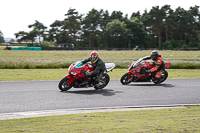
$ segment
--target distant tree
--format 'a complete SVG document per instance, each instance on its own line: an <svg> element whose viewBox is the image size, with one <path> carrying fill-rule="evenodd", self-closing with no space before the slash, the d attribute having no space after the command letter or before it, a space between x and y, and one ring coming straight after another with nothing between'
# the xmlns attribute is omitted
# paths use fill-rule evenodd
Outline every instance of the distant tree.
<svg viewBox="0 0 200 133"><path fill-rule="evenodd" d="M149 12L148 14L147 10L145 10L141 17L141 20L143 24L145 31L146 31L150 34L149 28L151 27L150 22L151 18Z"/></svg>
<svg viewBox="0 0 200 133"><path fill-rule="evenodd" d="M127 26L127 28L131 30L131 34L129 34L129 38L131 42L129 42L133 45L131 46L134 47L138 45L140 47L145 47L146 49L147 45L146 43L147 41L147 33L144 29L142 21L138 19L140 18L136 17L133 17L128 21Z"/></svg>
<svg viewBox="0 0 200 133"><path fill-rule="evenodd" d="M111 20L108 10L104 11L102 8L100 11L101 16L100 25L100 26L103 32L104 31L105 31L107 23L111 22Z"/></svg>
<svg viewBox="0 0 200 133"><path fill-rule="evenodd" d="M33 44L36 38L36 37L41 35L43 31L40 31L36 29L34 29L28 33L27 38L29 40L31 40L32 44Z"/></svg>
<svg viewBox="0 0 200 133"><path fill-rule="evenodd" d="M12 38L12 40L11 38L9 42L15 42L15 39Z"/></svg>
<svg viewBox="0 0 200 133"><path fill-rule="evenodd" d="M187 22L188 26L186 27L188 27L186 33L185 41L189 46L189 47L193 48L197 48L198 47L198 43L200 43L199 41L200 25L200 17L199 19L200 15L199 6L194 6L196 7L189 7L191 8L187 11L188 13L187 18Z"/></svg>
<svg viewBox="0 0 200 133"><path fill-rule="evenodd" d="M144 12L141 17L141 20L143 24L144 30L146 31L147 35L147 40L146 41L148 42L147 47L150 48L154 47L155 43L155 41L154 36L155 36L153 31L152 28L151 21L151 17L148 11L147 13L147 10L144 10Z"/></svg>
<svg viewBox="0 0 200 133"><path fill-rule="evenodd" d="M141 19L141 16L139 10L137 13L133 12L131 16L131 18L135 17L139 19Z"/></svg>
<svg viewBox="0 0 200 133"><path fill-rule="evenodd" d="M25 42L28 41L28 33L24 31L20 31L17 33L15 33L16 38L19 43L23 41Z"/></svg>
<svg viewBox="0 0 200 133"><path fill-rule="evenodd" d="M59 21L57 20L49 26L52 28L47 32L49 32L48 41L52 41L56 40L58 44L59 43L62 43L61 35L60 35L62 30L63 22L64 21Z"/></svg>
<svg viewBox="0 0 200 133"><path fill-rule="evenodd" d="M164 22L166 18L166 10L170 9L169 8L169 5L166 5L160 8L158 7L160 6L152 7L152 8L149 13L150 17L151 17L150 24L152 25L152 29L155 34L154 35L158 37L159 50L160 48L161 50L162 37L162 33L164 25Z"/></svg>
<svg viewBox="0 0 200 133"><path fill-rule="evenodd" d="M77 38L80 36L81 27L82 15L78 15L80 14L76 11L75 10L77 9L69 9L67 14L64 15L68 18L65 18L63 24L64 24L62 28L63 30L64 31L65 31L67 37L68 35L68 41L66 42L73 44L71 43L76 43Z"/></svg>
<svg viewBox="0 0 200 133"><path fill-rule="evenodd" d="M188 37L189 47L193 48L196 47L194 48L200 47L200 38L199 40L200 34L200 12L199 8L200 6L196 6L194 7L190 7L189 11L188 11L190 15L189 20Z"/></svg>
<svg viewBox="0 0 200 133"><path fill-rule="evenodd" d="M3 35L3 34L0 29L0 43L4 43L5 41Z"/></svg>
<svg viewBox="0 0 200 133"><path fill-rule="evenodd" d="M33 42L34 42L36 37L40 35L41 35L41 31L35 29L29 32L30 33L22 31L21 31L17 33L15 33L15 35L17 39L17 40L19 43L22 42L27 42L31 41L33 46Z"/></svg>
<svg viewBox="0 0 200 133"><path fill-rule="evenodd" d="M40 38L43 37L44 41L46 37L44 33L47 28L47 27L43 25L43 24L36 20L35 19L35 23L31 25L28 25L29 28L33 28L33 30L37 30L37 34L37 36L39 37L39 41L41 44ZM31 33L36 32L36 31L35 31L34 31Z"/></svg>
<svg viewBox="0 0 200 133"><path fill-rule="evenodd" d="M107 24L106 31L106 38L105 40L107 43L106 47L112 47L123 48L127 48L128 46L129 41L129 37L128 37L131 32L130 30L126 28L126 26L125 22L121 22L120 20L116 19L111 22Z"/></svg>
<svg viewBox="0 0 200 133"><path fill-rule="evenodd" d="M87 15L84 19L83 22L83 33L82 37L85 41L85 42L89 43L89 47L98 47L98 39L100 32L101 15L101 13L95 9L92 9Z"/></svg>
<svg viewBox="0 0 200 133"><path fill-rule="evenodd" d="M100 11L101 16L100 23L100 29L99 40L98 38L100 45L100 47L105 47L106 45L105 41L104 41L106 29L107 22L108 23L111 21L110 18L109 12L106 10L105 12L102 8Z"/></svg>
<svg viewBox="0 0 200 133"><path fill-rule="evenodd" d="M177 24L175 20L176 19L176 15L174 11L169 7L171 6L169 6L167 11L166 12L166 20L164 21L165 35L165 40L167 41L174 38L174 32L177 26Z"/></svg>
<svg viewBox="0 0 200 133"><path fill-rule="evenodd" d="M187 19L188 15L186 10L180 7L178 7L175 12L176 12L176 16L177 16L175 20L177 24L176 31L176 36L177 34L176 38L179 38L180 41L184 39L185 38L186 40L185 36L186 38L185 34L187 30L188 29L186 29L188 25L187 23Z"/></svg>
<svg viewBox="0 0 200 133"><path fill-rule="evenodd" d="M117 19L121 21L124 21L123 13L120 11L113 11L110 17L111 20L116 20Z"/></svg>

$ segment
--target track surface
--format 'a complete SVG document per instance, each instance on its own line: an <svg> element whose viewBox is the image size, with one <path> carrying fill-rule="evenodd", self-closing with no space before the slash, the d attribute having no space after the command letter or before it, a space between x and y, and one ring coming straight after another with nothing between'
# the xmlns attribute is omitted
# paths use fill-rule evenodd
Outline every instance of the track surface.
<svg viewBox="0 0 200 133"><path fill-rule="evenodd" d="M119 80L111 80L108 86L102 90L95 91L93 88L87 88L77 89L73 88L67 92L60 92L57 86L59 81L26 81L9 82L0 81L0 113L10 113L17 112L36 111L48 110L67 109L87 108L102 107L106 107L129 106L145 106L152 105L150 106L181 104L200 104L200 79L167 79L163 84L157 85L150 82L142 83L132 83L129 85L122 85Z"/></svg>

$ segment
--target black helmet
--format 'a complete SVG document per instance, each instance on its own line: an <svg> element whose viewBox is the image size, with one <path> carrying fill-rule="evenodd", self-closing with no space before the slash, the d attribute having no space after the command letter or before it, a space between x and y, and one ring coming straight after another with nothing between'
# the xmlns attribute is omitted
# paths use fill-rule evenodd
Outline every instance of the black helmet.
<svg viewBox="0 0 200 133"><path fill-rule="evenodd" d="M156 61L155 60L157 59L158 55L159 55L157 50L153 50L155 51L152 51L150 56L152 60Z"/></svg>

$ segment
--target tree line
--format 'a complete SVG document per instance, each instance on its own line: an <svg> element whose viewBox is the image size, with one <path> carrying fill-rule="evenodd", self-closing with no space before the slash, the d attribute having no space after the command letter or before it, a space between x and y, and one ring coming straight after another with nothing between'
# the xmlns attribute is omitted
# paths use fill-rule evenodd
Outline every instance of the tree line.
<svg viewBox="0 0 200 133"><path fill-rule="evenodd" d="M149 12L146 9L142 15L140 12L133 12L129 19L127 14L125 15L120 11L114 11L110 14L107 10L99 10L93 9L86 14L87 15L80 14L74 9L69 9L65 16L64 21L56 20L51 24L49 29L40 22L36 20L34 24L27 26L33 30L29 32L21 31L15 34L18 41L19 42L30 40L34 42L36 37L38 37L40 42L43 37L43 41L52 42L56 41L56 43L60 44L64 43L75 44L76 47L88 47L111 48L132 48L138 46L141 48L157 48L161 49L182 48L200 48L200 17L199 6L190 7L190 9L186 10L180 7L179 7L174 10L171 9L170 5L165 5L161 7L157 6L152 7Z"/></svg>

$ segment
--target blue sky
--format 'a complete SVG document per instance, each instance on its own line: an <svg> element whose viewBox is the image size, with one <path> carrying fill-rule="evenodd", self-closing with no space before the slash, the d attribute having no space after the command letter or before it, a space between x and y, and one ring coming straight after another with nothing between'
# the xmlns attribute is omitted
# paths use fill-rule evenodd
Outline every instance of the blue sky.
<svg viewBox="0 0 200 133"><path fill-rule="evenodd" d="M174 0L124 0L122 1L112 0L59 0L0 0L0 30L4 33L4 37L8 37L15 38L14 34L20 31L24 31L28 32L32 29L28 29L28 25L33 24L36 20L42 23L47 27L51 24L56 20L64 20L65 16L64 16L70 8L76 9L80 14L87 14L90 10L94 8L98 10L102 9L107 10L111 13L114 11L121 11L125 15L126 13L130 17L133 12L140 11L142 14L145 9L150 10L154 6L159 6L161 7L167 4L172 6L170 7L175 10L179 6L185 9L185 10L189 10L190 6L200 5L200 0L180 0L182 1Z"/></svg>

